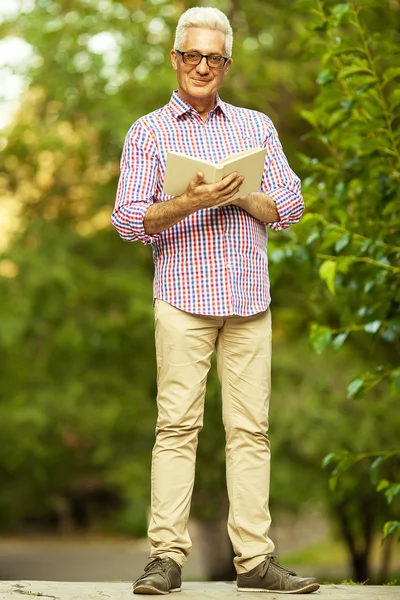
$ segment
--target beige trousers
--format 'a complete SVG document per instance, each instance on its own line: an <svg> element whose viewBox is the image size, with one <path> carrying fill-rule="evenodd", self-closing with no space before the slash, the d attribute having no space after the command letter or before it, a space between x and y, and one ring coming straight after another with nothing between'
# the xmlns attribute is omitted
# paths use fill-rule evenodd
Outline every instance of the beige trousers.
<svg viewBox="0 0 400 600"><path fill-rule="evenodd" d="M268 535L271 519L268 506L270 469L270 448L267 434L270 391L271 343L271 310L248 317L220 317L197 315L184 312L160 300L155 300L155 327L158 394L157 398L158 412L155 443L152 458L152 491L149 535L152 556L170 557L183 567L192 546L187 526L194 483L196 452L199 432L202 428L207 376L210 368L212 353L216 348L218 372L222 387L223 421L226 433L226 469L229 504L228 532L236 555L234 562L237 572L242 573L252 569L275 549Z"/></svg>

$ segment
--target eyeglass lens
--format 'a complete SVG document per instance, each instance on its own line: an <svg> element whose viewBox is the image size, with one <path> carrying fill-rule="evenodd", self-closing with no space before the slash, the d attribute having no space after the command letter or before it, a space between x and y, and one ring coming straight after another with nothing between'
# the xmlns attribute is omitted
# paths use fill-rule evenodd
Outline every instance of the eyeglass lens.
<svg viewBox="0 0 400 600"><path fill-rule="evenodd" d="M188 52L186 53L182 53L183 62L187 63L185 64L197 65L200 63L203 57L200 53L194 52ZM222 68L225 64L226 60L223 56L217 55L207 55L206 59L208 66L213 67Z"/></svg>

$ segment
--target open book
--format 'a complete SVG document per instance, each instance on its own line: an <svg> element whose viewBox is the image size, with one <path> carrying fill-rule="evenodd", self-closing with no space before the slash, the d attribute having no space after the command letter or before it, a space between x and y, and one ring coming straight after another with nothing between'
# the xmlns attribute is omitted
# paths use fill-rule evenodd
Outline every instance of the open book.
<svg viewBox="0 0 400 600"><path fill-rule="evenodd" d="M264 148L256 148L231 155L224 159L218 164L188 156L180 153L168 152L163 192L173 196L179 196L185 192L192 178L200 171L204 174L204 179L207 184L216 183L226 176L235 171L241 176L245 178L239 191L231 198L226 203L230 202L235 199L256 191L260 189L264 166L266 149ZM221 203L217 206L220 206L225 203Z"/></svg>

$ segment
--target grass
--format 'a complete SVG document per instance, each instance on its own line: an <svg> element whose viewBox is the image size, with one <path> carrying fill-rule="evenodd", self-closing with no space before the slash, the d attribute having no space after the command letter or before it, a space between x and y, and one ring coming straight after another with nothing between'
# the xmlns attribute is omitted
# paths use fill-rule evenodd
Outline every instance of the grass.
<svg viewBox="0 0 400 600"><path fill-rule="evenodd" d="M300 566L305 565L325 566L327 567L331 565L347 567L348 561L345 547L340 541L332 539L328 539L313 545L296 552L280 556L283 564Z"/></svg>
<svg viewBox="0 0 400 600"><path fill-rule="evenodd" d="M338 540L331 538L298 551L280 556L280 562L286 566L301 570L303 569L309 571L309 574L317 576L321 583L330 584L353 585L364 585L368 583L374 584L375 578L379 570L380 564L381 543L378 539L373 547L372 556L372 562L371 577L369 582L355 582L352 578L353 574L346 548L343 543ZM391 564L391 571L389 575L389 581L384 585L390 585L394 586L399 585L400 555L400 547L397 545L393 547L393 554ZM307 573L303 572L299 575L307 575Z"/></svg>

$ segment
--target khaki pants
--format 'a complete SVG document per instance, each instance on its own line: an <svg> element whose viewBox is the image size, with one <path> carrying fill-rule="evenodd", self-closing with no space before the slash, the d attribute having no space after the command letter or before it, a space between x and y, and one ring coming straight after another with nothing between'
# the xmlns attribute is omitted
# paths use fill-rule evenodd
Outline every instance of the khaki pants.
<svg viewBox="0 0 400 600"><path fill-rule="evenodd" d="M270 446L267 438L271 356L271 310L248 317L220 317L197 315L184 312L160 300L155 301L155 328L158 380L158 415L155 444L152 457L152 498L149 537L151 544L151 556L170 557L183 567L191 548L191 540L187 529L195 472L195 464L198 435L202 427L207 375L210 368L212 353L216 347L218 372L222 387L223 421L226 433L226 463L227 485L230 507L228 522L228 532L236 555L235 566L238 573L246 572L258 564L275 549L268 535L271 520L269 509Z"/></svg>

